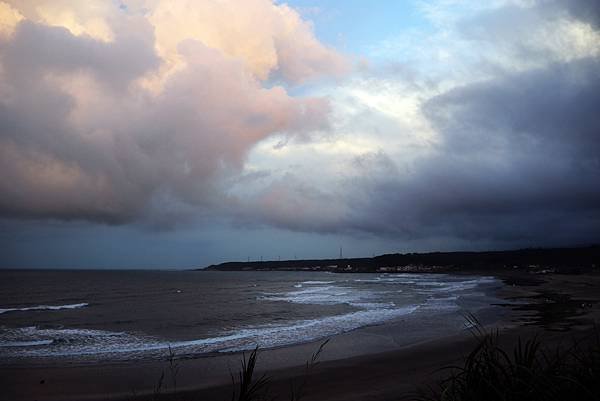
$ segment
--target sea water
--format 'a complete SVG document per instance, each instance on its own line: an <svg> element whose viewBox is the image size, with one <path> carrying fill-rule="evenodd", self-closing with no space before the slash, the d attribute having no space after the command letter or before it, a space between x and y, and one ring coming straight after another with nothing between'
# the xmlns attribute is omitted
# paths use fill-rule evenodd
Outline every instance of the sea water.
<svg viewBox="0 0 600 401"><path fill-rule="evenodd" d="M277 347L327 338L364 327L402 321L406 335L415 338L430 331L443 330L448 333L465 329L464 315L489 308L496 300L492 294L502 284L494 277L439 274L340 274L317 272L246 271L242 272L162 271L18 271L0 271L0 364L57 359L104 361L155 358L169 352L191 357L247 350L258 346L262 348Z"/></svg>

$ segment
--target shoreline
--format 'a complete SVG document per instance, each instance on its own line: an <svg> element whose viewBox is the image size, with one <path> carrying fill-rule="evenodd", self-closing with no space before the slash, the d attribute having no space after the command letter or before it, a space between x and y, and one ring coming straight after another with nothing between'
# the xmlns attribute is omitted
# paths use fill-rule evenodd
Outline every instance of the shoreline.
<svg viewBox="0 0 600 401"><path fill-rule="evenodd" d="M145 361L137 363L104 363L93 365L54 366L50 367L0 367L0 386L8 391L9 399L14 401L23 400L73 401L78 400L119 400L148 399L162 372L165 371L165 382L170 382L168 361ZM470 340L467 331L448 337L440 337L411 343L399 347L386 337L386 331L397 329L392 323L362 328L335 336L325 348L316 373L327 375L347 365L358 366L398 357L404 359L406 353L419 360L421 352L429 352L443 344L452 345ZM231 394L230 372L236 374L240 367L243 352L176 360L180 371L177 377L179 392L203 399L228 399ZM260 350L256 375L269 374L277 383L301 378L304 373L304 364L324 341L320 340L290 346ZM358 352L350 355L348 350L359 345L363 348ZM436 364L431 358L424 358L432 361L432 366ZM176 395L164 394L166 398ZM105 391L109 387L113 391Z"/></svg>
<svg viewBox="0 0 600 401"><path fill-rule="evenodd" d="M361 399L361 388L370 388L369 399L386 399L400 391L414 390L419 383L428 383L435 378L429 374L440 367L459 362L461 357L472 345L472 339L467 330L455 335L417 341L402 345L396 344L393 337L401 334L401 321L362 328L334 336L325 349L319 367L311 372L307 399L333 399L340 393L340 399ZM579 275L545 275L527 283L527 275L516 273L505 275L493 275L506 284L494 294L504 302L505 317L491 325L509 338L540 332L554 342L575 335L584 335L599 316L598 303L600 295L595 295L594 290L600 283L600 275L592 273ZM169 382L167 361L142 361L76 365L28 367L8 366L0 367L0 384L9 400L120 400L147 399L164 369L165 383ZM230 372L236 373L240 366L241 352L222 355L178 360L177 390L188 397L198 399L226 399L231 396ZM268 372L272 378L273 391L285 399L289 392L289 379L301 379L304 374L303 365L317 349L321 341L261 350L257 364L257 373ZM584 303L575 314L565 317L563 312L572 310L582 299ZM544 297L551 293L569 297L554 300ZM348 375L355 377L354 384L348 385ZM163 399L173 399L176 395L166 394Z"/></svg>

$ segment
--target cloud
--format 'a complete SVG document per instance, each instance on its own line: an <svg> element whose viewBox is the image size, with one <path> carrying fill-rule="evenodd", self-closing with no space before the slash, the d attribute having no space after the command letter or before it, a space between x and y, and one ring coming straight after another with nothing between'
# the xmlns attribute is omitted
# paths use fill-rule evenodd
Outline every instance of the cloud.
<svg viewBox="0 0 600 401"><path fill-rule="evenodd" d="M219 50L228 56L242 60L250 71L259 79L264 80L275 76L294 84L328 75L339 75L348 71L348 61L338 53L319 42L314 35L311 24L304 21L296 11L284 4L277 5L265 0L229 1L176 1L160 1L148 17L156 30L158 50L164 58L171 61L178 58L177 44L186 38L199 40L209 47Z"/></svg>
<svg viewBox="0 0 600 401"><path fill-rule="evenodd" d="M563 62L600 54L600 34L584 19L575 18L568 10L572 5L559 2L539 2L530 7L524 7L516 5L507 5L477 14L458 23L458 28L462 38L475 43L479 48L479 57L482 63L487 63L493 68L511 71L522 71L543 66L553 62Z"/></svg>
<svg viewBox="0 0 600 401"><path fill-rule="evenodd" d="M8 4L0 2L0 38L10 36L14 30L17 24L23 19L22 15Z"/></svg>
<svg viewBox="0 0 600 401"><path fill-rule="evenodd" d="M136 24L136 29L129 29L118 32L114 42L108 43L96 40L88 36L77 37L71 34L67 29L59 27L50 27L26 21L19 24L10 40L1 46L3 71L13 79L24 79L23 86L28 81L47 74L73 73L78 71L89 72L100 82L119 88L126 88L130 82L159 67L160 61L154 52L152 30L149 25L139 20L132 20L131 24ZM117 60L127 60L118 64Z"/></svg>
<svg viewBox="0 0 600 401"><path fill-rule="evenodd" d="M591 1L561 1L434 2L425 9L434 31L408 35L391 55L392 64L371 66L335 87L313 85L324 78L335 78L349 71L349 59L318 41L311 26L292 7L268 1L160 1L102 2L88 8L84 3L23 1L0 5L0 21L8 21L0 34L0 192L1 218L74 219L121 224L140 221L160 224L216 216L246 226L274 227L296 231L376 236L432 244L432 238L510 246L585 242L600 235L600 161L598 157L600 124L596 109L600 101L600 55L597 6ZM389 39L381 51L396 47Z"/></svg>
<svg viewBox="0 0 600 401"><path fill-rule="evenodd" d="M511 6L485 11L458 23L458 31L448 35L463 42L450 44L474 57L462 59L453 58L450 71L461 70L450 84L429 86L422 83L436 82L445 71L414 68L417 74L395 76L388 71L381 77L373 76L348 91L354 96L343 104L353 118L359 116L362 122L355 125L354 140L371 139L371 147L380 149L331 156L345 173L319 188L325 207L309 214L297 213L295 207L281 218L281 211L276 212L278 222L294 230L360 234L367 233L409 242L451 239L466 244L484 243L488 246L572 245L592 241L600 235L600 160L600 123L596 105L600 103L600 58L594 46L584 46L577 52L560 45L551 47L539 36L516 51L517 42L514 33L547 32L553 22L560 21L563 27L582 26L562 4L561 12ZM306 178L279 198L303 199L293 191L314 181ZM584 43L591 44L598 33L588 27ZM312 167L319 171L327 171L329 161ZM523 17L509 26L507 15ZM333 203L341 213L333 213L327 209ZM536 63L522 63L529 56L536 59ZM314 193L314 189L303 189L301 193ZM485 66L481 61L484 52L487 60ZM362 86L372 89L364 94ZM336 120L336 127L345 126Z"/></svg>
<svg viewBox="0 0 600 401"><path fill-rule="evenodd" d="M234 213L237 224L254 225L258 222L262 225L267 225L294 231L309 232L335 232L339 230L341 225L347 218L346 214L348 211L343 202L339 202L339 195L329 189L321 189L313 183L307 182L293 173L287 172L282 177L272 181L253 196L246 198L244 205L236 205L237 217Z"/></svg>
<svg viewBox="0 0 600 401"><path fill-rule="evenodd" d="M206 32L195 35L193 29L198 25L214 33L225 24L224 17L251 21L254 8L245 6L234 8L227 2L178 3L183 8L171 10L168 22L160 12L173 2L146 3L120 7L115 4L86 8L81 3L24 1L2 6L16 15L14 29L0 38L0 151L3 174L0 180L0 216L11 218L39 218L78 219L114 223L153 219L168 219L183 211L198 215L218 213L230 200L226 194L227 180L239 174L243 167L247 153L256 143L277 133L300 135L328 127L329 104L325 98L290 96L285 86L263 81L276 73L293 83L337 73L346 58L318 43L309 26L289 7L275 5L268 1L254 1L257 10L268 13L270 24L261 35L265 42L256 46L251 24L239 23L214 43ZM194 25L187 35L187 13L196 4L200 7L212 7L219 18ZM166 40L157 23L177 24L182 31L168 41L168 52L176 51L176 63L164 55ZM270 45L277 56L263 65L259 61ZM291 53L284 47L297 40L305 53Z"/></svg>
<svg viewBox="0 0 600 401"><path fill-rule="evenodd" d="M595 105L600 102L600 59L583 59L575 62L552 65L544 69L518 73L481 83L467 85L432 98L424 104L424 112L442 140L433 153L418 160L406 174L393 169L397 163L384 153L367 155L370 163L361 163L362 174L358 173L348 192L353 218L346 222L346 229L372 232L407 239L449 237L475 241L487 240L515 244L552 244L592 240L600 234L600 190L596 184L600 178L600 159L596 150L600 148L600 123Z"/></svg>
<svg viewBox="0 0 600 401"><path fill-rule="evenodd" d="M558 5L566 8L570 14L577 18L581 20L589 23L596 28L600 28L600 3L594 0L559 0Z"/></svg>

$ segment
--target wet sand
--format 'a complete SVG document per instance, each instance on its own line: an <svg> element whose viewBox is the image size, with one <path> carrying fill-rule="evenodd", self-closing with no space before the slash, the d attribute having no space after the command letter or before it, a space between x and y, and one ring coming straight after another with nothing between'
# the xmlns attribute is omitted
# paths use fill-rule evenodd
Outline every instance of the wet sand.
<svg viewBox="0 0 600 401"><path fill-rule="evenodd" d="M438 368L459 363L475 342L467 329L457 336L407 340L400 320L389 324L364 328L334 337L324 349L320 363L307 377L305 400L382 400L395 399L414 391L419 387L432 383L445 373ZM150 399L163 371L164 377L161 399L176 400L226 400L231 398L231 385L230 372L238 372L241 357L240 353L193 359L175 359L178 370L174 384L168 360L135 363L22 367L0 367L0 400L117 400ZM536 275L526 272L503 271L496 274L508 284L496 294L503 299L503 320L494 323L507 344L537 332L548 345L569 341L573 338L582 338L590 334L594 321L600 321L600 274L592 273L573 275ZM257 367L259 375L265 372L271 377L271 393L279 399L289 399L290 381L298 383L306 376L304 364L320 343L310 343L277 349L265 350L260 353ZM171 394L175 383L179 394Z"/></svg>

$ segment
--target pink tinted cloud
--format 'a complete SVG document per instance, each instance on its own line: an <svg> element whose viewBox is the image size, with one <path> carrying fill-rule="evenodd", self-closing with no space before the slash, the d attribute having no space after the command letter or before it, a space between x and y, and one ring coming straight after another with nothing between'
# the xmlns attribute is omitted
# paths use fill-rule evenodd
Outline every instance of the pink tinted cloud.
<svg viewBox="0 0 600 401"><path fill-rule="evenodd" d="M110 21L115 40L106 41L41 22L21 21L11 35L0 39L0 85L7 95L0 100L0 153L4 172L0 184L0 213L3 217L81 219L117 223L129 222L151 214L160 214L166 199L204 213L218 212L228 201L226 183L243 169L247 152L258 142L277 133L300 135L327 127L329 106L324 98L291 97L284 86L265 86L245 60L193 38L179 42L177 49L182 64L164 76L160 91L148 91L141 82L149 75L158 73L164 64L155 48L156 41L151 24L137 16L119 15ZM276 67L292 82L334 72L318 57L301 62L302 54L282 55ZM319 46L308 34L302 39L318 50ZM132 30L122 29L132 19Z"/></svg>

